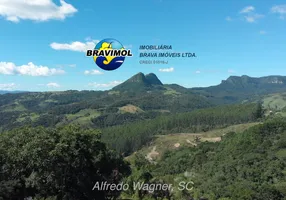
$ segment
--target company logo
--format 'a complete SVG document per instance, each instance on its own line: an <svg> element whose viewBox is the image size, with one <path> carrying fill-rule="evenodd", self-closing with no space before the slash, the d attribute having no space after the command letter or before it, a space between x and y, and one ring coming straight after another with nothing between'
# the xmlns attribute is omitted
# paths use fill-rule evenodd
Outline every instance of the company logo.
<svg viewBox="0 0 286 200"><path fill-rule="evenodd" d="M125 49L123 45L118 41L114 39L105 39L97 43L97 44L93 50L87 50L86 56L93 56L93 58L95 62L101 69L110 71L118 68L124 63L125 59L125 57L131 57L133 56L130 49Z"/></svg>

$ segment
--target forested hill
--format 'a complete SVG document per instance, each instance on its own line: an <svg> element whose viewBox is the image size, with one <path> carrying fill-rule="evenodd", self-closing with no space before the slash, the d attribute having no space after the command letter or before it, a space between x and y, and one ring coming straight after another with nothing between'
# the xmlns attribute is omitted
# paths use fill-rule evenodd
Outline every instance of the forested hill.
<svg viewBox="0 0 286 200"><path fill-rule="evenodd" d="M231 103L246 100L250 100L259 98L262 95L280 92L286 92L286 76L269 76L257 78L244 75L242 76L230 76L227 80L223 80L219 85L202 88L191 88L190 91L206 96L211 100L215 101L218 103Z"/></svg>
<svg viewBox="0 0 286 200"><path fill-rule="evenodd" d="M177 88L170 85L163 85L155 74L147 74L139 73L113 89L108 91L75 91L73 90L61 92L35 92L16 94L5 94L0 96L0 131L22 126L26 125L52 127L70 124L78 124L85 127L99 128L138 121L148 119L152 119L160 115L167 115L171 113L189 112L201 108L205 108L213 106L204 96L198 95L184 88Z"/></svg>
<svg viewBox="0 0 286 200"><path fill-rule="evenodd" d="M139 153L134 154L134 169L132 175L128 178L130 181L137 180L154 183L158 181L175 184L171 199L195 200L285 200L286 196L286 129L285 118L270 120L241 132L230 132L223 136L220 142L199 142L197 146L193 148L189 146L174 148L167 151L161 156L161 160L155 164L146 161L144 155ZM179 191L176 186L179 184L180 180L187 182L192 181L194 186L192 190L188 191ZM145 193L143 199L152 199L150 194ZM134 197L137 191L131 191L131 195L127 195ZM161 197L166 195L161 193ZM148 176L143 175L148 174Z"/></svg>
<svg viewBox="0 0 286 200"><path fill-rule="evenodd" d="M220 85L204 88L196 88L188 89L176 84L163 84L156 75L152 73L145 75L142 73L138 73L123 83L107 91L76 91L52 92L34 92L26 93L6 94L0 95L0 131L26 125L51 127L72 124L78 124L86 127L101 128L143 120L149 119L153 119L161 115L166 115L176 113L189 112L198 109L210 107L223 104L228 104L241 103L246 101L251 102L263 99L266 94L268 95L277 92L286 92L286 77L278 76L273 76L258 78L253 78L246 76L239 77L233 76L224 81Z"/></svg>
<svg viewBox="0 0 286 200"><path fill-rule="evenodd" d="M146 75L146 76L142 73L141 72L133 76L129 79L127 80L123 83L117 86L112 89L114 91L129 92L133 92L137 93L149 91L158 89L165 90L165 89L162 83L155 74L151 73Z"/></svg>

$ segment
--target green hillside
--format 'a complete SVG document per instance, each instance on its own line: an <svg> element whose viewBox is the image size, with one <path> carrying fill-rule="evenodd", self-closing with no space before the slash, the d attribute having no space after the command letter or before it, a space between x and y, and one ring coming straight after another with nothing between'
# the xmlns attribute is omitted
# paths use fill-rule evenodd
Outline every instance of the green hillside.
<svg viewBox="0 0 286 200"><path fill-rule="evenodd" d="M6 200L23 199L28 196L36 200L79 199L118 199L149 200L286 200L286 171L286 125L284 116L286 112L285 77L277 76L254 78L246 76L229 78L217 86L190 89L174 84L163 84L155 74L138 73L123 83L108 91L82 91L38 92L7 94L0 94L0 199ZM135 182L142 181L148 184L172 184L173 190L154 190L100 191L92 191L94 181L106 181L110 183L125 183L131 185ZM191 183L192 189L178 189L181 183Z"/></svg>
<svg viewBox="0 0 286 200"><path fill-rule="evenodd" d="M20 127L24 125L52 127L59 126L71 123L96 128L100 128L154 118L160 115L164 115L170 113L188 112L197 109L209 107L213 105L204 97L195 94L185 89L185 93L169 87L164 86L155 74L149 74L145 76L143 73L138 73L125 82L109 91L75 91L53 92L37 92L13 94L7 94L1 95L0 102L0 131ZM136 107L141 112L125 112L129 105Z"/></svg>
<svg viewBox="0 0 286 200"><path fill-rule="evenodd" d="M284 110L282 109L286 107L286 93L278 93L274 94L266 95L263 99L263 106L268 109L270 110L279 111Z"/></svg>
<svg viewBox="0 0 286 200"><path fill-rule="evenodd" d="M165 115L175 113L189 112L197 109L206 108L218 105L257 101L262 100L268 112L273 108L282 110L284 106L284 96L280 93L285 92L285 77L279 76L272 76L257 78L245 76L240 77L232 76L218 85L205 88L194 88L188 89L175 84L168 84L164 85L155 74L151 73L146 75L139 73L119 85L108 91L76 91L52 92L37 92L25 93L5 94L1 95L0 102L0 131L9 129L29 124L33 126L41 125L47 127L59 126L65 124L72 123L95 128L101 128L155 118L161 115ZM122 112L122 109L129 105L135 106L142 112ZM91 110L93 112L84 114L85 110ZM269 95L275 93L274 96ZM279 115L284 115L283 112Z"/></svg>
<svg viewBox="0 0 286 200"><path fill-rule="evenodd" d="M255 123L250 123L234 125L229 126L225 128L215 129L204 132L190 133L175 133L164 135L154 135L154 137L150 143L141 149L130 156L127 157L127 160L132 161L137 153L138 154L142 155L151 162L158 162L166 152L171 151L175 151L179 150L184 147L194 147L203 142L220 142L222 137L228 133L233 132L237 133L241 133L253 126L258 125L260 122L253 122Z"/></svg>
<svg viewBox="0 0 286 200"><path fill-rule="evenodd" d="M137 121L133 123L109 127L103 128L102 131L102 140L112 148L127 156L138 150L152 140L155 135L162 135L176 133L184 133L188 132L195 133L203 132L219 128L223 128L232 125L258 121L259 119L263 117L263 110L261 110L259 104L251 103L253 104L244 104L220 106L204 109L200 109L190 112L174 114L159 116L153 119Z"/></svg>
<svg viewBox="0 0 286 200"><path fill-rule="evenodd" d="M125 198L140 199L150 199L160 198L181 199L185 200L192 199L198 200L202 199L211 200L263 200L267 199L284 200L286 196L286 162L285 158L286 146L286 126L285 119L275 119L258 125L250 124L246 131L243 127L239 133L234 132L230 132L221 137L221 141L216 142L207 140L199 142L195 145L185 145L169 148L160 155L160 151L154 148L146 155L146 149L135 153L132 157L127 159L132 163L132 175L126 179L126 182L139 181L144 181L151 184L162 183L172 184L172 190L164 192L160 191L155 191L155 193L144 193L137 190L133 191L131 190L121 195ZM180 184L183 183L191 183L191 189L180 189ZM152 156L161 158L156 162L151 162L148 159ZM166 141L167 140L155 139L157 146L160 141Z"/></svg>

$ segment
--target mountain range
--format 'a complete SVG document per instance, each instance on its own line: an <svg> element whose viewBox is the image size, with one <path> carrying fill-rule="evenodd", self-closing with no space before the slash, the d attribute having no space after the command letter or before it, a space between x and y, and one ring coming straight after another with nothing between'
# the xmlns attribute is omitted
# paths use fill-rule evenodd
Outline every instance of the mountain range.
<svg viewBox="0 0 286 200"><path fill-rule="evenodd" d="M78 91L72 90L61 92L21 92L17 91L11 92L16 94L2 94L0 98L0 129L8 129L16 127L20 127L25 124L31 124L35 126L57 126L74 123L79 123L82 125L92 127L101 127L117 125L147 119L152 119L160 115L176 113L190 112L199 109L212 107L225 104L238 104L248 102L256 102L262 100L266 97L272 102L271 107L278 105L273 102L273 97L278 93L282 93L286 92L286 77L282 76L270 76L257 78L246 76L232 76L215 86L192 88L186 88L176 84L163 84L156 75L152 73L148 74L138 73L119 85L107 91ZM280 99L278 108L284 108L284 94L278 94ZM2 91L2 93L8 93L8 91Z"/></svg>
<svg viewBox="0 0 286 200"><path fill-rule="evenodd" d="M198 94L206 96L210 99L216 101L220 101L224 103L230 103L249 99L249 100L258 98L262 95L274 93L285 92L286 90L286 76L268 76L256 78L257 77L251 77L244 75L242 76L231 76L227 79L222 81L219 85L202 88L191 88L190 90Z"/></svg>
<svg viewBox="0 0 286 200"><path fill-rule="evenodd" d="M227 80L222 80L220 84L213 86L206 87L202 87L186 88L177 84L163 84L160 80L154 73L150 73L145 75L141 72L136 74L124 82L114 87L109 91L117 91L125 93L135 93L150 92L158 90L163 90L167 91L169 89L175 90L176 92L183 93L191 93L200 95L212 99L219 98L223 99L228 100L228 102L236 101L250 97L262 95L271 93L284 92L286 91L286 76L273 75L269 76L261 77L251 77L246 75L240 76L230 76ZM12 91L0 90L0 94L12 93L25 93L25 91Z"/></svg>
<svg viewBox="0 0 286 200"><path fill-rule="evenodd" d="M156 75L152 73L145 75L142 73L138 73L126 81L119 85L113 88L112 91L129 92L134 92L138 93L151 91L172 89L178 93L191 93L199 95L207 98L211 101L217 104L226 103L231 103L238 102L244 100L249 100L257 98L262 95L273 93L286 92L286 76L268 76L256 78L257 77L250 77L245 75L241 76L230 76L228 79L224 80L219 84L214 86L206 87L186 88L176 84L163 84Z"/></svg>

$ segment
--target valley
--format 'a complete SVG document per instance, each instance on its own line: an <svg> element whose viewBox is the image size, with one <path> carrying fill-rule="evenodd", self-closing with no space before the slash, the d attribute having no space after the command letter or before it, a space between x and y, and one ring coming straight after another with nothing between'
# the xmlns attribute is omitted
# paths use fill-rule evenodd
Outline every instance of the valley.
<svg viewBox="0 0 286 200"><path fill-rule="evenodd" d="M88 199L96 195L103 199L115 198L120 199L149 200L153 199L170 200L184 199L231 200L263 200L268 199L283 200L286 196L285 186L286 182L285 138L286 126L285 122L286 112L286 77L276 76L254 78L246 76L229 78L218 85L205 88L186 88L176 84L163 84L155 74L138 73L118 86L106 91L80 91L8 93L0 95L0 162L2 166L0 185L0 199L10 195L21 196L25 191L31 195L48 195L51 200L74 194L78 198ZM117 178L130 186L135 182L143 182L149 184L172 184L176 189L181 182L194 182L192 191L175 189L171 192L130 190L113 192L86 190L93 187L93 179L116 183ZM68 178L66 184L61 186L63 174ZM115 168L119 177L112 177ZM41 181L49 182L48 187ZM72 181L77 179L77 185ZM31 181L35 186L29 185Z"/></svg>

